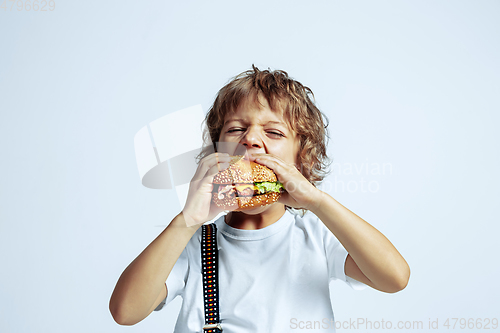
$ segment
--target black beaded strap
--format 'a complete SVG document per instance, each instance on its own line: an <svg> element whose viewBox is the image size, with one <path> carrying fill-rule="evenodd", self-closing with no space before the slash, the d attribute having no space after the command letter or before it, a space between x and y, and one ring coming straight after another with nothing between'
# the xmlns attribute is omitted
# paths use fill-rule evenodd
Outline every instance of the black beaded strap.
<svg viewBox="0 0 500 333"><path fill-rule="evenodd" d="M202 239L201 254L204 292L205 324L203 328L204 332L211 333L222 333L222 328L220 324L219 311L218 277L218 263L217 232L216 224L212 223L207 225L202 225Z"/></svg>

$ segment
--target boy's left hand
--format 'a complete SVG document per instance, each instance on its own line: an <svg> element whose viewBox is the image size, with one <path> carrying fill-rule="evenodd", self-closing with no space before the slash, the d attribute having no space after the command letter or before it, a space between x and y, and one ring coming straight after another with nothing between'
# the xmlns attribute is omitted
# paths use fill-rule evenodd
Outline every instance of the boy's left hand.
<svg viewBox="0 0 500 333"><path fill-rule="evenodd" d="M322 191L317 188L306 179L294 164L290 164L273 155L267 154L251 154L255 158L255 162L266 166L273 170L277 176L278 179L284 186L286 193L282 193L278 202L291 207L299 209L306 209L312 211L319 206L322 195Z"/></svg>

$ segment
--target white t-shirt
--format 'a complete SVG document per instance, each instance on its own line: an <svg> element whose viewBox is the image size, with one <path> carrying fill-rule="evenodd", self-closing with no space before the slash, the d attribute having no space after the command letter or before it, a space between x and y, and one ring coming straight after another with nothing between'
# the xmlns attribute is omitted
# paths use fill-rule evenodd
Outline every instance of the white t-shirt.
<svg viewBox="0 0 500 333"><path fill-rule="evenodd" d="M334 332L333 315L328 283L335 278L346 282L354 289L364 289L366 285L346 276L344 270L345 261L348 253L337 239L313 213L308 212L302 217L287 211L278 221L267 227L256 230L248 230L236 229L226 224L223 216L215 221L218 230L217 237L219 253L219 295L220 321L224 333L265 332L294 332L301 331L298 324L310 322L325 331ZM166 298L154 311L159 310L177 296L181 296L183 300L175 329L175 333L203 332L204 316L203 289L201 267L201 226L191 239L175 264L166 282L168 293ZM302 331L315 332L309 328Z"/></svg>

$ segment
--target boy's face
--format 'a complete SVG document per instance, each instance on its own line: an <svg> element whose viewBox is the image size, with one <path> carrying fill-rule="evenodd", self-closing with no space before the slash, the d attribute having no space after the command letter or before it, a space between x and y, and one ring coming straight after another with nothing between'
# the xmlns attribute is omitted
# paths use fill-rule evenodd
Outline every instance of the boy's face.
<svg viewBox="0 0 500 333"><path fill-rule="evenodd" d="M262 105L253 102L251 98L241 103L234 113L230 113L225 116L224 125L218 142L229 142L228 147L234 147L225 151L232 155L238 155L242 153L237 147L245 146L250 160L254 160L251 154L262 153L273 155L287 163L296 165L300 171L297 158L300 147L300 138L290 127L281 110L275 111L271 110L265 98L259 96L259 100ZM247 209L242 212L253 215L267 211L271 208L281 210L275 204L267 206L263 206L252 209Z"/></svg>
<svg viewBox="0 0 500 333"><path fill-rule="evenodd" d="M252 154L259 153L271 154L290 164L294 164L300 168L297 164L297 157L300 147L300 141L299 137L290 127L281 110L275 111L271 110L265 98L259 96L259 100L262 105L254 102L248 99L241 103L234 113L227 114L224 120L224 125L221 132L219 142L226 142L235 143L234 148L238 143L245 147L252 161ZM234 155L234 151L229 153Z"/></svg>

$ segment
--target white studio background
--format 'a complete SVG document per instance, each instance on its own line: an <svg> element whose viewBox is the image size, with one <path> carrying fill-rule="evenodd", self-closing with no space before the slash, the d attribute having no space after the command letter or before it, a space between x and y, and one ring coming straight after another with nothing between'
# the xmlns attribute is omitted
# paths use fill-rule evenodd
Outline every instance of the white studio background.
<svg viewBox="0 0 500 333"><path fill-rule="evenodd" d="M1 147L0 218L0 332L172 332L181 299L130 328L114 323L107 306L116 281L125 268L160 232L181 209L173 190L152 190L141 186L134 154L133 137L141 127L165 114L200 103L206 111L218 90L233 76L252 67L283 69L314 91L320 108L329 116L331 139L328 152L336 165L325 185L338 201L383 232L393 242L410 264L412 275L408 288L395 295L370 290L355 292L340 282L331 284L336 320L417 321L439 320L439 331L450 331L441 325L448 318L499 318L498 255L499 149L499 117L500 1L350 1L272 2L194 1L179 2L97 1L72 2L55 0L55 11L40 12L4 0L0 13L0 143Z"/></svg>

